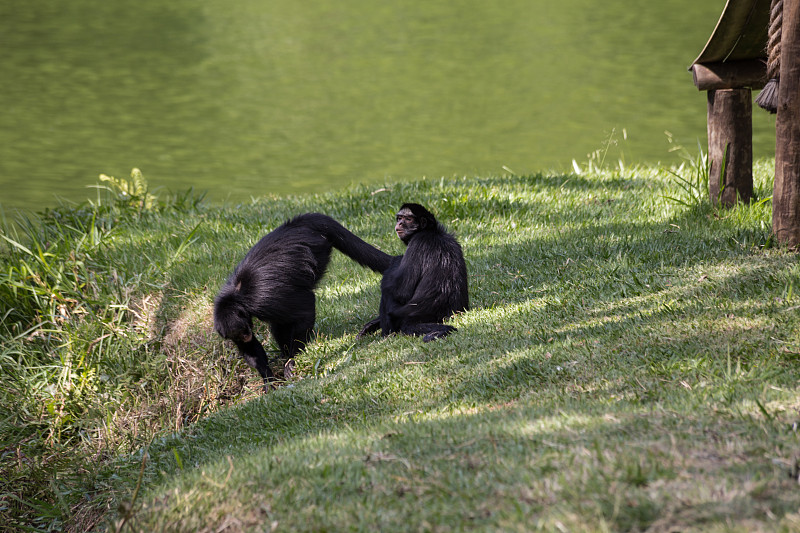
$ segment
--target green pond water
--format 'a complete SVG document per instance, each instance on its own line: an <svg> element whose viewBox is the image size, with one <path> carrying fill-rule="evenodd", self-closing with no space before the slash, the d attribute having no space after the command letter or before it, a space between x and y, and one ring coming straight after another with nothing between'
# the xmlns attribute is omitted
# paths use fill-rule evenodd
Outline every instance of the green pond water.
<svg viewBox="0 0 800 533"><path fill-rule="evenodd" d="M584 163L588 154L609 145L606 162L678 162L664 131L695 153L698 141L706 146L706 94L697 91L686 69L706 43L725 1L579 0L479 0L352 0L343 2L282 0L136 0L3 0L0 9L0 204L6 209L55 205L57 197L87 199L100 172L126 178L133 167L141 168L152 187L171 192L194 186L213 200L243 201L251 196L329 191L348 184L459 175L518 173L571 169L573 158ZM774 155L774 118L756 109L754 113L754 156Z"/></svg>

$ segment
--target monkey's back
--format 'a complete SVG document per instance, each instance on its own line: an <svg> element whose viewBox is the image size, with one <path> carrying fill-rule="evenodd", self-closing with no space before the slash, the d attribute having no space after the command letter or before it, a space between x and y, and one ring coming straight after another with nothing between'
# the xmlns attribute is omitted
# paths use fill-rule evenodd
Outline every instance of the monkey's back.
<svg viewBox="0 0 800 533"><path fill-rule="evenodd" d="M396 258L384 275L381 285L382 289L381 315L384 320L381 327L386 331L395 331L409 324L431 322L440 322L457 312L469 310L467 273L466 265L461 248L455 237L443 230L419 233L410 241L404 255ZM413 309L398 323L393 323L392 311L401 306L409 306Z"/></svg>
<svg viewBox="0 0 800 533"><path fill-rule="evenodd" d="M285 223L266 235L256 243L237 266L226 284L239 293L249 309L258 309L256 315L263 320L285 319L299 299L307 299L309 293L313 296L313 290L323 275L330 259L331 244L325 237L304 223L304 218L308 215L301 215Z"/></svg>

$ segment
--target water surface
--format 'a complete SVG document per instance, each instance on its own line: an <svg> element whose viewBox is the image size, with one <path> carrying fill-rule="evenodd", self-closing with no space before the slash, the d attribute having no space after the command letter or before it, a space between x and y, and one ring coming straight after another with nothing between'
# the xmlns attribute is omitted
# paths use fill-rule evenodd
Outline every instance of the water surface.
<svg viewBox="0 0 800 533"><path fill-rule="evenodd" d="M241 201L253 195L326 191L349 184L429 177L568 169L614 138L606 160L634 162L677 161L663 131L670 131L677 142L694 150L699 139L705 146L706 95L696 90L686 69L709 37L725 2L625 0L621 2L520 0L493 2L470 0L352 0L344 2L278 0L194 1L7 0L0 5L0 189L0 202L5 208L54 205L54 195L78 200L94 194L85 188L101 173L127 177L132 167L140 167L152 186L175 191L190 187L209 191L210 199ZM774 119L755 110L755 157L774 155Z"/></svg>

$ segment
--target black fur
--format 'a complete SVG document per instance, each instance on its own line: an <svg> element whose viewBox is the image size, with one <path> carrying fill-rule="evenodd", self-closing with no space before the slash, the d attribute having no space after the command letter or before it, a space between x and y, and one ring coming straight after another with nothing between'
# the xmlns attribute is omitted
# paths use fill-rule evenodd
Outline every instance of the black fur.
<svg viewBox="0 0 800 533"><path fill-rule="evenodd" d="M414 203L405 203L399 211L396 231L407 247L405 255L393 257L391 263L384 273L381 286L380 316L366 324L358 335L364 335L380 328L383 335L398 332L411 335L421 335L426 342L445 336L457 329L442 323L445 318L469 308L467 272L461 248L457 241L435 218L425 207ZM414 217L402 217L410 211Z"/></svg>
<svg viewBox="0 0 800 533"><path fill-rule="evenodd" d="M389 267L392 257L366 243L329 216L317 213L309 213L295 217L262 238L246 255L219 291L214 303L214 328L221 336L234 342L248 365L257 370L267 385L274 377L269 366L266 352L253 334L253 316L269 324L272 336L284 358L294 357L309 340L315 320L315 300L314 289L324 274L330 258L331 248L335 247L359 263L378 272L383 272Z"/></svg>

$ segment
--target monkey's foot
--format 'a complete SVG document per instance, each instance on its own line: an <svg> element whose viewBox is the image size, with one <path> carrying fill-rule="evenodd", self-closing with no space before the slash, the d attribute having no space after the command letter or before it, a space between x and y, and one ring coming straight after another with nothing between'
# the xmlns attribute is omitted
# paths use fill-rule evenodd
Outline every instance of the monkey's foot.
<svg viewBox="0 0 800 533"><path fill-rule="evenodd" d="M293 358L289 358L284 365L283 376L284 380L288 381L294 379L295 377L296 362Z"/></svg>
<svg viewBox="0 0 800 533"><path fill-rule="evenodd" d="M440 338L442 338L453 332L458 331L454 326L443 325L438 328L428 333L423 336L423 342L430 342Z"/></svg>

